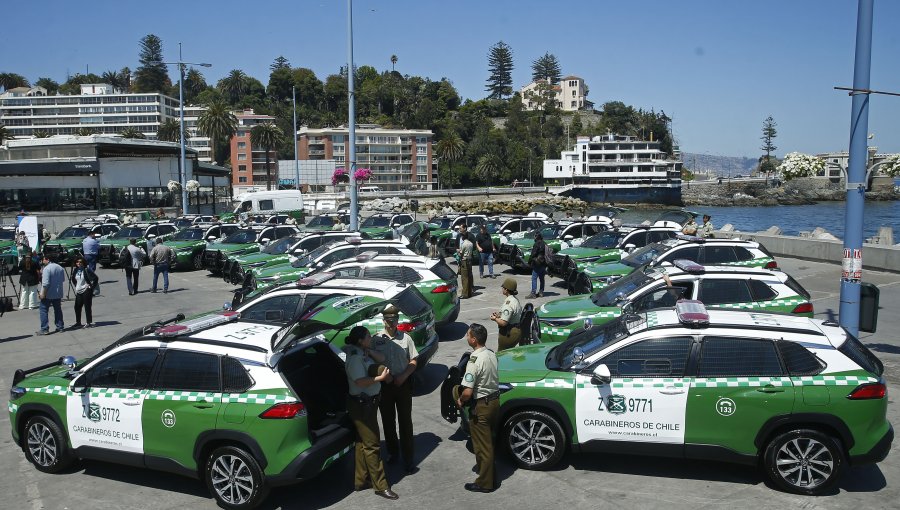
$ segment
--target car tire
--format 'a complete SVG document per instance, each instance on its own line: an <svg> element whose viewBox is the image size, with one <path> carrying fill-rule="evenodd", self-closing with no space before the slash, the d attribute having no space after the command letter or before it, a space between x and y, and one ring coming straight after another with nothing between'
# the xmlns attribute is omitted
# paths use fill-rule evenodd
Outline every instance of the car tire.
<svg viewBox="0 0 900 510"><path fill-rule="evenodd" d="M41 415L30 417L26 424L23 433L23 448L26 458L40 471L47 473L57 473L69 467L75 459L68 447L68 443L65 436L59 426L51 418Z"/></svg>
<svg viewBox="0 0 900 510"><path fill-rule="evenodd" d="M827 492L837 483L844 468L845 461L841 443L832 436L815 429L793 429L777 435L768 444L765 451L763 468L768 479L781 490L792 493L806 495L818 495Z"/></svg>
<svg viewBox="0 0 900 510"><path fill-rule="evenodd" d="M517 465L522 468L533 470L542 470L551 468L559 462L565 453L566 447L566 435L558 420L546 412L529 410L515 413L507 419L503 428L503 440L508 451Z"/></svg>
<svg viewBox="0 0 900 510"><path fill-rule="evenodd" d="M448 320L444 323L448 325L453 324L457 321L460 313L461 306L457 306L447 319Z"/></svg>
<svg viewBox="0 0 900 510"><path fill-rule="evenodd" d="M202 270L203 268L202 252L193 255L191 259L191 263L194 270Z"/></svg>
<svg viewBox="0 0 900 510"><path fill-rule="evenodd" d="M229 510L244 510L256 507L264 500L268 493L268 488L265 483L264 473L252 455L242 448L234 446L225 446L214 449L207 459L204 470L204 478L211 494L217 502L220 507Z"/></svg>

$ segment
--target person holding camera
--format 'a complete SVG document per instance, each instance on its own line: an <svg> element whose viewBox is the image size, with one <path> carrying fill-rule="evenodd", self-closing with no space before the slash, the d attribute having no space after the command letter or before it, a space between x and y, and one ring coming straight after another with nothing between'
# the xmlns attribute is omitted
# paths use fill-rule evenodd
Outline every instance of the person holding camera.
<svg viewBox="0 0 900 510"><path fill-rule="evenodd" d="M378 369L376 363L385 363L385 357L371 348L371 333L363 326L355 326L349 333L343 350L346 355L346 362L345 366L349 388L347 410L356 430L354 490L359 491L374 487L376 495L395 501L399 496L391 490L386 478L380 454L380 433L377 419L381 388L381 382L391 382L390 368L386 368L377 375L370 375L370 369Z"/></svg>
<svg viewBox="0 0 900 510"><path fill-rule="evenodd" d="M78 257L75 262L74 268L70 277L70 282L75 288L76 297L74 307L76 319L73 329L93 327L92 312L92 300L95 289L98 283L98 278L94 272L88 267L84 257ZM81 321L82 309L84 309L86 321L83 325Z"/></svg>

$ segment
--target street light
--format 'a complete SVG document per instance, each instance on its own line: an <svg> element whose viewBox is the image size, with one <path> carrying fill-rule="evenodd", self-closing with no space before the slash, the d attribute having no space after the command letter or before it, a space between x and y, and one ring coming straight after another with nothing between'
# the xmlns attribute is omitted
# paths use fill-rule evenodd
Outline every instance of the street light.
<svg viewBox="0 0 900 510"><path fill-rule="evenodd" d="M211 67L213 64L205 63L196 63L184 62L182 59L182 45L179 41L179 60L176 62L161 62L166 65L178 65L180 73L179 87L180 121L180 182L182 193L182 211L185 216L189 213L188 209L189 205L186 184L185 138L184 137L184 111L183 84L185 76L185 66L188 65L206 67Z"/></svg>

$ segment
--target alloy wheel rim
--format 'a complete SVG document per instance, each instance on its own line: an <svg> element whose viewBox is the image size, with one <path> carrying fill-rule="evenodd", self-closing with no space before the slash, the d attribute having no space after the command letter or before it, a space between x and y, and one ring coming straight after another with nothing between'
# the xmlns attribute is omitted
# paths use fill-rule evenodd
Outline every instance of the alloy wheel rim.
<svg viewBox="0 0 900 510"><path fill-rule="evenodd" d="M781 478L793 486L800 488L811 489L820 486L830 479L834 471L834 460L832 454L826 446L817 440L810 438L800 437L787 442L780 447L776 455L775 464Z"/></svg>
<svg viewBox="0 0 900 510"><path fill-rule="evenodd" d="M37 464L43 467L47 467L53 464L57 458L57 446L55 438L49 428L42 423L37 423L29 428L27 442L30 454Z"/></svg>
<svg viewBox="0 0 900 510"><path fill-rule="evenodd" d="M532 419L527 419L514 424L509 435L509 446L514 455L525 464L534 465L545 461L553 455L557 448L556 438L551 428L541 421Z"/></svg>
<svg viewBox="0 0 900 510"><path fill-rule="evenodd" d="M213 487L221 499L229 504L238 505L247 502L253 494L254 486L253 476L247 464L237 456L229 455L223 455L215 459L212 468L211 479Z"/></svg>

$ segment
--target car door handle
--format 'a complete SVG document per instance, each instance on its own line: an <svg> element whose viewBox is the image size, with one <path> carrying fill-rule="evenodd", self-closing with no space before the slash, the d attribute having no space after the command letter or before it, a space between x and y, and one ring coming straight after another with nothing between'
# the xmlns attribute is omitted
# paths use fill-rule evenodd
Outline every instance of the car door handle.
<svg viewBox="0 0 900 510"><path fill-rule="evenodd" d="M764 393L776 393L783 392L786 390L782 387L778 387L771 385L767 385L762 387L758 387L756 391Z"/></svg>
<svg viewBox="0 0 900 510"><path fill-rule="evenodd" d="M140 404L142 400L136 399L127 399L123 401L123 404L129 406L135 406Z"/></svg>
<svg viewBox="0 0 900 510"><path fill-rule="evenodd" d="M199 409L206 409L214 407L214 403L211 403L204 400L200 400L192 406Z"/></svg>
<svg viewBox="0 0 900 510"><path fill-rule="evenodd" d="M665 388L660 390L660 393L666 395L673 395L682 394L686 391L682 388L671 387L667 387Z"/></svg>

